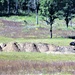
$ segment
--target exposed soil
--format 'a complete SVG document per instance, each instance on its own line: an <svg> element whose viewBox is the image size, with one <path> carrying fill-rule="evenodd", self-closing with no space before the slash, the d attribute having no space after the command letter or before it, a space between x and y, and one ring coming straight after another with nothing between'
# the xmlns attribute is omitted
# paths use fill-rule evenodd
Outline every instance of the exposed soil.
<svg viewBox="0 0 75 75"><path fill-rule="evenodd" d="M17 38L21 37L24 38L32 38L30 37L39 38L48 38L50 34L49 31L49 26L43 27L39 27L37 28L36 26L32 25L27 25L21 22L17 22L4 20L0 19L0 36L4 36L8 37ZM56 37L64 37L75 38L74 35L75 35L75 31L73 30L57 30L53 29L53 36Z"/></svg>
<svg viewBox="0 0 75 75"><path fill-rule="evenodd" d="M51 44L43 43L28 43L24 42L26 43L12 42L8 42L10 43L0 43L0 52L37 52L51 54L49 53L58 54L74 54L75 52L75 47L73 46L56 46Z"/></svg>

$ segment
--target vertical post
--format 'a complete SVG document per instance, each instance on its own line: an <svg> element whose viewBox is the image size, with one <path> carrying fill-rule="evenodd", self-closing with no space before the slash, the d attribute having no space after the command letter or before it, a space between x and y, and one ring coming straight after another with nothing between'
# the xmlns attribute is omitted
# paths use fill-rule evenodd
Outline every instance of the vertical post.
<svg viewBox="0 0 75 75"><path fill-rule="evenodd" d="M38 26L38 0L35 1L35 0L34 1L35 10L36 16L36 23Z"/></svg>
<svg viewBox="0 0 75 75"><path fill-rule="evenodd" d="M8 0L7 4L8 2L8 5L7 12L9 16L10 11L9 0Z"/></svg>
<svg viewBox="0 0 75 75"><path fill-rule="evenodd" d="M30 4L31 0L29 0L28 3L28 16L30 12Z"/></svg>
<svg viewBox="0 0 75 75"><path fill-rule="evenodd" d="M29 14L29 2L28 4L28 16Z"/></svg>
<svg viewBox="0 0 75 75"><path fill-rule="evenodd" d="M38 26L38 0L37 0L36 5L36 23Z"/></svg>
<svg viewBox="0 0 75 75"><path fill-rule="evenodd" d="M16 0L16 14L18 14L18 0Z"/></svg>

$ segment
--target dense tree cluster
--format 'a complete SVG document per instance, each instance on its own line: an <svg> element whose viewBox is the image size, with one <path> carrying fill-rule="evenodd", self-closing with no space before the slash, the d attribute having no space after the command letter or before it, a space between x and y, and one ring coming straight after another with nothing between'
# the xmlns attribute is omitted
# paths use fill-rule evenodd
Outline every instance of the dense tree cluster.
<svg viewBox="0 0 75 75"><path fill-rule="evenodd" d="M24 14L22 13L27 14L31 12L35 12L36 8L38 8L37 4L38 3L36 2L40 0L0 0L0 12L1 16L3 14Z"/></svg>

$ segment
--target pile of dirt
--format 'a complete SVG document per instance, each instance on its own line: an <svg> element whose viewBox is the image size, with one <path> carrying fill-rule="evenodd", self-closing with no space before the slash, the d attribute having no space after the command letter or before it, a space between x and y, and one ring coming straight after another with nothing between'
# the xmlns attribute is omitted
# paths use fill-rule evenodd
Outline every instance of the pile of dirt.
<svg viewBox="0 0 75 75"><path fill-rule="evenodd" d="M10 43L7 43L3 44L5 43L0 43L0 51L9 52L34 52L47 53L53 53L51 52L58 53L75 53L75 48L71 46L57 46L45 43L24 43L12 42L8 42Z"/></svg>
<svg viewBox="0 0 75 75"><path fill-rule="evenodd" d="M7 52L12 52L16 51L19 52L20 50L18 47L17 42L8 42L10 43L6 44L6 46L2 48L2 51Z"/></svg>

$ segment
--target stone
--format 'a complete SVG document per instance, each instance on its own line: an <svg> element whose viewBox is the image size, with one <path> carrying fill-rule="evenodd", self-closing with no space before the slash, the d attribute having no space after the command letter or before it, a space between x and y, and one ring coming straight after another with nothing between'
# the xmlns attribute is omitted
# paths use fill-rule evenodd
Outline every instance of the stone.
<svg viewBox="0 0 75 75"><path fill-rule="evenodd" d="M75 42L71 42L70 45L71 46L75 46Z"/></svg>

